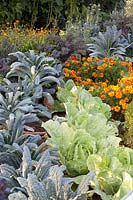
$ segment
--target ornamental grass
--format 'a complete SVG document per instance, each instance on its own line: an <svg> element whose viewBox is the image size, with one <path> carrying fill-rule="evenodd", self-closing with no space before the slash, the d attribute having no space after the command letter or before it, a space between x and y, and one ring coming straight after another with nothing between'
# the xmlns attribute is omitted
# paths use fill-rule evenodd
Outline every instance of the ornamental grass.
<svg viewBox="0 0 133 200"><path fill-rule="evenodd" d="M73 79L76 85L83 85L93 96L97 96L101 98L103 101L111 106L112 113L112 117L117 120L123 121L125 111L129 103L132 99L133 95L133 70L132 63L128 61L120 61L119 59L107 58L102 58L104 59L100 60L97 58L88 57L88 58L83 57L81 58L75 56L71 56L69 60L65 63L64 71L65 79Z"/></svg>

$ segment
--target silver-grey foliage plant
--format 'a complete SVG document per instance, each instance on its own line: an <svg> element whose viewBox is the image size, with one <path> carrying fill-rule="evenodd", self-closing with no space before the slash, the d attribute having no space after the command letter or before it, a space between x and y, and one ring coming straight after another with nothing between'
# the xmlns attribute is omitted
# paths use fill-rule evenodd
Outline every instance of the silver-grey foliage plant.
<svg viewBox="0 0 133 200"><path fill-rule="evenodd" d="M6 179L7 183L9 181L10 186L14 187L14 190L12 187L12 194L9 195L9 200L17 199L34 200L38 199L39 200L51 200L49 199L58 200L85 200L87 199L87 195L88 187L90 183L90 180L92 180L94 176L94 173L92 172L85 176L83 179L75 192L71 189L72 185L72 179L64 176L64 174L65 166L54 165L52 164L58 163L57 161L56 152L55 150L50 148L44 152L39 160L33 161L31 158L31 154L28 147L24 145L24 150L23 155L22 164L21 168L15 171L13 167L6 165L7 164L0 165L0 174L2 178Z"/></svg>
<svg viewBox="0 0 133 200"><path fill-rule="evenodd" d="M106 32L99 32L98 36L97 37L93 37L91 38L93 43L89 44L87 44L88 48L88 49L90 52L90 56L94 57L96 56L100 58L107 57L111 57L120 58L122 61L126 55L126 49L127 47L125 43L123 43L123 37L122 32L121 30L117 30L117 27L115 26L111 26L113 27L107 27Z"/></svg>
<svg viewBox="0 0 133 200"><path fill-rule="evenodd" d="M16 77L19 84L21 83L20 87L25 94L27 92L30 97L35 101L43 97L47 98L48 103L53 107L54 101L51 94L55 93L57 86L60 85L60 87L63 83L62 74L62 65L56 61L53 57L49 57L44 53L36 54L33 50L29 50L31 51L25 53L19 52L9 54L10 56L14 56L17 60L17 61L12 63L10 67L10 71L7 74L6 78Z"/></svg>

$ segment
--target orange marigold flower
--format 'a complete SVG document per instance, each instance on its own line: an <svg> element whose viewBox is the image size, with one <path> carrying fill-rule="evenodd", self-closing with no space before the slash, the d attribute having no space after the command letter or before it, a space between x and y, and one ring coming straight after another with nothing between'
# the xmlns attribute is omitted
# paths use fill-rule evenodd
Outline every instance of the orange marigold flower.
<svg viewBox="0 0 133 200"><path fill-rule="evenodd" d="M88 85L88 82L86 81L81 81L80 83L84 85Z"/></svg>
<svg viewBox="0 0 133 200"><path fill-rule="evenodd" d="M73 58L72 63L75 64L79 64L79 61L75 59L75 61Z"/></svg>
<svg viewBox="0 0 133 200"><path fill-rule="evenodd" d="M110 69L112 69L112 66L110 65L107 67Z"/></svg>
<svg viewBox="0 0 133 200"><path fill-rule="evenodd" d="M111 90L108 88L104 88L104 92L107 93Z"/></svg>
<svg viewBox="0 0 133 200"><path fill-rule="evenodd" d="M97 62L101 61L100 60L100 59L96 57L95 60Z"/></svg>
<svg viewBox="0 0 133 200"><path fill-rule="evenodd" d="M125 110L127 108L128 104L127 103L123 103L122 106L123 109Z"/></svg>
<svg viewBox="0 0 133 200"><path fill-rule="evenodd" d="M88 69L84 70L85 73L89 72L88 71Z"/></svg>
<svg viewBox="0 0 133 200"><path fill-rule="evenodd" d="M76 72L73 70L71 70L71 75L74 79L76 76Z"/></svg>
<svg viewBox="0 0 133 200"><path fill-rule="evenodd" d="M97 70L99 70L103 71L104 69L104 67L99 65L97 68Z"/></svg>
<svg viewBox="0 0 133 200"><path fill-rule="evenodd" d="M128 70L131 74L133 71L133 70L132 66L129 66Z"/></svg>
<svg viewBox="0 0 133 200"><path fill-rule="evenodd" d="M129 102L129 100L126 96L124 99L125 102Z"/></svg>
<svg viewBox="0 0 133 200"><path fill-rule="evenodd" d="M104 77L104 73L101 73L100 72L99 77Z"/></svg>
<svg viewBox="0 0 133 200"><path fill-rule="evenodd" d="M116 64L116 61L112 58L109 59L109 64L112 65Z"/></svg>
<svg viewBox="0 0 133 200"><path fill-rule="evenodd" d="M100 97L102 100L105 100L106 96L103 94L101 94Z"/></svg>
<svg viewBox="0 0 133 200"><path fill-rule="evenodd" d="M132 62L128 62L128 67L132 67Z"/></svg>
<svg viewBox="0 0 133 200"><path fill-rule="evenodd" d="M130 75L130 77L133 77L133 72L131 72Z"/></svg>
<svg viewBox="0 0 133 200"><path fill-rule="evenodd" d="M115 95L115 97L120 99L121 97L122 99L122 92L121 91L117 91Z"/></svg>
<svg viewBox="0 0 133 200"><path fill-rule="evenodd" d="M65 73L65 77L69 77L69 73Z"/></svg>
<svg viewBox="0 0 133 200"><path fill-rule="evenodd" d="M71 66L70 65L70 64L67 60L65 63L66 68L67 67Z"/></svg>
<svg viewBox="0 0 133 200"><path fill-rule="evenodd" d="M80 76L76 76L75 78L77 81L81 80L81 77Z"/></svg>
<svg viewBox="0 0 133 200"><path fill-rule="evenodd" d="M121 64L123 67L127 66L127 62L123 61L122 60Z"/></svg>
<svg viewBox="0 0 133 200"><path fill-rule="evenodd" d="M75 55L71 55L70 58L72 60L78 60L78 59Z"/></svg>
<svg viewBox="0 0 133 200"><path fill-rule="evenodd" d="M81 74L81 72L79 71L77 71L77 75Z"/></svg>
<svg viewBox="0 0 133 200"><path fill-rule="evenodd" d="M87 60L88 62L92 62L93 61L93 57L88 57Z"/></svg>

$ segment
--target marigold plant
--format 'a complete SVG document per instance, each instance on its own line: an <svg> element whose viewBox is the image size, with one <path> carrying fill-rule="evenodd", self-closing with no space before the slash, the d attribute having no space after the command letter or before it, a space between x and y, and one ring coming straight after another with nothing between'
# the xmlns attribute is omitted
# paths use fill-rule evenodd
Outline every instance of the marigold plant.
<svg viewBox="0 0 133 200"><path fill-rule="evenodd" d="M111 106L113 117L116 119L123 120L123 114L125 111L129 102L130 102L133 96L133 72L132 63L127 61L114 60L113 58L102 58L104 59L100 60L97 58L88 57L88 58L82 57L84 58L79 58L75 56L71 56L70 60L68 60L65 64L64 70L65 78L68 79L73 79L77 85L84 85L86 89L87 89L95 96L99 96L104 102L109 104Z"/></svg>
<svg viewBox="0 0 133 200"><path fill-rule="evenodd" d="M29 50L30 49L36 49L36 46L40 44L40 43L44 43L47 35L48 35L50 31L42 28L37 30L36 28L36 30L25 25L21 25L20 21L18 20L16 20L13 25L8 24L8 23L2 26L1 25L0 43L1 44L3 40L3 39L7 39L12 45L19 47L19 50L24 52Z"/></svg>

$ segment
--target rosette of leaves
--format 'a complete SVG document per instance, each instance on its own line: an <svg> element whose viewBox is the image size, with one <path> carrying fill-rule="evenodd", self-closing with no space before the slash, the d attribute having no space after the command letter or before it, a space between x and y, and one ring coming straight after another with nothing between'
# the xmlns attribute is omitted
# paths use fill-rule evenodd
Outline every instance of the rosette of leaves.
<svg viewBox="0 0 133 200"><path fill-rule="evenodd" d="M125 196L127 193L133 190L132 182L133 180L133 172L132 174L133 166L133 150L129 148L125 147L121 147L117 148L109 148L103 151L99 154L94 154L88 157L87 163L89 171L90 170L95 170L96 174L95 184L95 188L94 189L96 193L100 195L102 199L109 200L118 200Z"/></svg>
<svg viewBox="0 0 133 200"><path fill-rule="evenodd" d="M54 99L53 99L51 94L54 94L58 85L62 85L63 84L62 75L62 65L58 63L55 59L51 57L47 57L45 53L36 54L33 50L28 51L30 52L24 53L20 52L12 53L9 55L17 58L17 61L11 64L9 74L8 72L6 78L17 77L18 81L22 81L21 86L22 84L23 91L24 93L26 88L28 90L28 94L32 97L34 94L34 98L36 101L40 98L44 97L48 100L47 101L50 106L53 106L54 102Z"/></svg>
<svg viewBox="0 0 133 200"><path fill-rule="evenodd" d="M113 27L107 27L107 29L105 33L99 32L99 33L97 37L93 37L91 38L93 43L89 44L87 44L88 48L88 49L90 52L89 56L94 57L96 56L100 58L109 57L114 57L119 58L123 60L126 55L126 48L127 48L123 42L123 37L122 32L121 30L117 30L116 26L111 26Z"/></svg>
<svg viewBox="0 0 133 200"><path fill-rule="evenodd" d="M12 189L12 194L10 194L8 198L11 200L12 199L18 199L16 198L23 199L47 199L61 199L59 200L66 199L73 199L71 200L78 199L87 199L87 195L88 187L90 183L90 180L94 177L94 173L91 173L84 177L84 178L79 186L75 192L73 192L71 188L72 186L72 181L73 180L68 177L64 177L64 173L65 167L63 166L53 165L57 161L56 154L55 150L51 149L46 150L38 161L34 161L31 159L31 155L28 147L24 145L24 149L21 168L15 171L13 167L4 164L0 166L1 177L7 181L10 185Z"/></svg>
<svg viewBox="0 0 133 200"><path fill-rule="evenodd" d="M70 81L65 88L66 101L64 102L66 114L65 118L57 118L48 121L42 125L47 131L50 136L47 141L49 145L58 147L59 149L60 160L67 168L67 172L73 176L85 174L88 172L87 162L86 161L89 155L100 152L100 151L109 147L109 146L118 147L121 140L118 136L117 138L118 130L116 124L110 121L110 107L106 104L101 101L100 98L92 97L90 93L81 87L72 86L72 82ZM63 95L63 88L60 88L58 97Z"/></svg>
<svg viewBox="0 0 133 200"><path fill-rule="evenodd" d="M121 139L117 135L118 131L116 125L110 121L110 114L109 116L110 109L108 105L103 103L99 101L97 97L93 97L86 91L80 87L73 86L73 82L71 81L67 83L67 89L65 85L65 92L66 96L69 95L66 100L62 99L64 101L66 112L66 117L62 118L56 118L45 123L43 125L48 132L51 137L47 140L47 144L53 146L58 147L59 151L59 156L60 160L66 167L67 173L75 176L75 180L79 182L80 177L90 171L94 170L96 173L96 180L92 183L94 189L93 194L96 193L101 196L103 200L120 199L127 193L132 189L133 165L133 150L129 148L119 146ZM126 179L129 184L129 189L126 185Z"/></svg>

